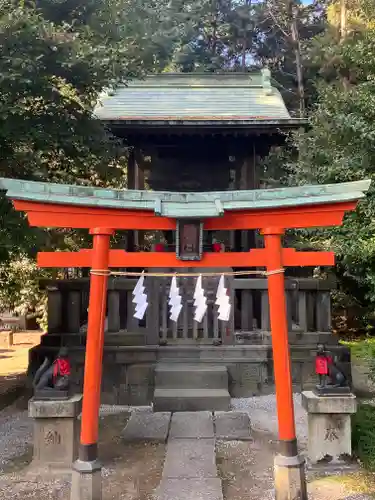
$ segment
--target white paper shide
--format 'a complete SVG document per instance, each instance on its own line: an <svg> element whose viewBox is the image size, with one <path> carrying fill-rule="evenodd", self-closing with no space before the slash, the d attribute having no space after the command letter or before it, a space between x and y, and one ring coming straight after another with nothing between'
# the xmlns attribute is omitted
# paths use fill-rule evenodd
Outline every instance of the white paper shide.
<svg viewBox="0 0 375 500"><path fill-rule="evenodd" d="M194 320L200 323L202 320L207 310L207 301L202 285L202 276L200 275L197 280L194 295L194 303L195 311Z"/></svg>
<svg viewBox="0 0 375 500"><path fill-rule="evenodd" d="M225 286L225 279L224 275L221 275L216 295L216 299L215 303L218 307L218 319L222 321L229 321L231 308L230 299L227 292L227 288Z"/></svg>
<svg viewBox="0 0 375 500"><path fill-rule="evenodd" d="M133 317L140 320L144 318L145 313L148 306L147 296L145 292L144 279L144 275L142 274L139 279L132 293L133 297L132 301L135 305L135 312Z"/></svg>
<svg viewBox="0 0 375 500"><path fill-rule="evenodd" d="M169 297L169 301L168 303L170 307L170 316L169 316L172 321L177 322L179 316L182 309L182 298L179 291L179 287L177 285L177 280L175 276L172 279L170 288Z"/></svg>

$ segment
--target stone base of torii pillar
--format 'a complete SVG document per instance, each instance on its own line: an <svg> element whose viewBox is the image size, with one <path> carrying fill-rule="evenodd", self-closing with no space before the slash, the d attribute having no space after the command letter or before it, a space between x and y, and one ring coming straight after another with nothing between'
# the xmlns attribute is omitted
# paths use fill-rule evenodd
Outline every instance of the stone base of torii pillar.
<svg viewBox="0 0 375 500"><path fill-rule="evenodd" d="M308 500L305 472L305 459L299 455L289 457L281 455L277 455L274 460L275 500Z"/></svg>
<svg viewBox="0 0 375 500"><path fill-rule="evenodd" d="M102 500L102 478L101 463L97 460L91 462L76 460L73 465L72 470L72 479L70 500Z"/></svg>

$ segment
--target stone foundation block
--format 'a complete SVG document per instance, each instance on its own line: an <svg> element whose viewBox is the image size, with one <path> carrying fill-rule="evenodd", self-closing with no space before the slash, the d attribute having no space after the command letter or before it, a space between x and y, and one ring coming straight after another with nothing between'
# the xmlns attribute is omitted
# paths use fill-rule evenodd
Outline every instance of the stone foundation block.
<svg viewBox="0 0 375 500"><path fill-rule="evenodd" d="M100 464L93 462L83 462L78 460L73 464L72 476L72 480L70 500L102 500L102 477Z"/></svg>
<svg viewBox="0 0 375 500"><path fill-rule="evenodd" d="M130 386L137 386L154 385L154 369L153 365L149 364L136 364L128 367L126 375L126 383Z"/></svg>
<svg viewBox="0 0 375 500"><path fill-rule="evenodd" d="M81 413L82 395L76 395L65 401L39 401L32 399L29 402L29 416L34 419L34 440L33 444L34 448L33 459L30 471L37 469L55 470L59 472L64 471L70 471L72 464L78 455L79 430L80 426L77 416Z"/></svg>
<svg viewBox="0 0 375 500"><path fill-rule="evenodd" d="M326 463L339 464L351 457L352 453L351 444L351 415L356 412L356 397L352 394L337 396L319 396L311 391L306 391L302 393L302 404L308 414L308 457L311 464Z"/></svg>
<svg viewBox="0 0 375 500"><path fill-rule="evenodd" d="M147 413L149 412L133 412L125 428L122 433L123 440L130 442L135 441L141 441L166 442L168 434L171 417L171 413L167 412Z"/></svg>
<svg viewBox="0 0 375 500"><path fill-rule="evenodd" d="M227 440L231 441L236 440L250 440L251 438L250 420L248 414L243 412L230 411L228 412L215 412L214 420L215 434L217 439L222 440Z"/></svg>
<svg viewBox="0 0 375 500"><path fill-rule="evenodd" d="M308 500L305 474L304 467L304 460L300 456L288 457L277 455L274 461L275 494L275 500Z"/></svg>

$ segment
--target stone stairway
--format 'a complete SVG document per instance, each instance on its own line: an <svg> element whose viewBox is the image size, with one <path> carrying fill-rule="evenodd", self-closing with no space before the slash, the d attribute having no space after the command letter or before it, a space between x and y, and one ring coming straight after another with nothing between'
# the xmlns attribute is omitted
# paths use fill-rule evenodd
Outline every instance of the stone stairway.
<svg viewBox="0 0 375 500"><path fill-rule="evenodd" d="M170 363L161 363L156 366L155 372L154 411L169 411L173 412L184 411L225 411L229 410L230 404L230 395L228 391L228 374L226 366L202 364Z"/></svg>

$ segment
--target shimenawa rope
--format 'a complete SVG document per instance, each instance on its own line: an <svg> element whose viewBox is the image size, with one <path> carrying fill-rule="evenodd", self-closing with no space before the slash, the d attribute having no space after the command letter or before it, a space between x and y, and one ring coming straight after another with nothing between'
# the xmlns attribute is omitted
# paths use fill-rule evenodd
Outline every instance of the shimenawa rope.
<svg viewBox="0 0 375 500"><path fill-rule="evenodd" d="M256 275L269 276L277 274L281 274L285 272L284 268L267 271L238 271L216 272L196 272L190 273L168 272L146 272L118 271L114 271L102 269L91 269L90 274L100 276L129 276L138 277L142 276L149 277L200 277L198 276L207 277L219 277L223 275L226 276L237 276Z"/></svg>

